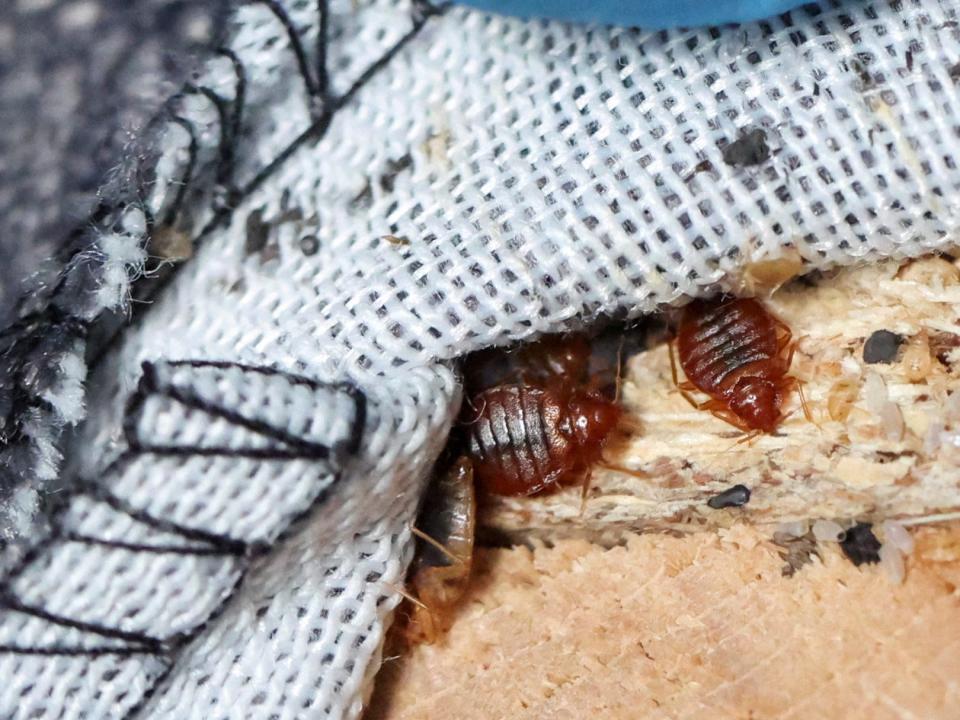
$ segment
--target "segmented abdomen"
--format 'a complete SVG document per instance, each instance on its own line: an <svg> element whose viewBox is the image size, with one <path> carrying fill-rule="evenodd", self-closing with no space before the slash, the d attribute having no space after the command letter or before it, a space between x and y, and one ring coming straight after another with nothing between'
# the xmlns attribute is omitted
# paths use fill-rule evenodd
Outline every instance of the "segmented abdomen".
<svg viewBox="0 0 960 720"><path fill-rule="evenodd" d="M476 418L469 418L466 426L468 437L468 452L474 464L474 471L477 484L489 492L501 495L530 495L557 481L567 468L575 447L571 439L560 430L566 408L557 395L542 388L520 385L506 385L493 388L473 397L472 404L477 410Z"/></svg>
<svg viewBox="0 0 960 720"><path fill-rule="evenodd" d="M677 338L678 352L681 366L689 381L702 391L714 397L721 397L745 374L764 376L782 373L778 356L778 341L776 324L773 319L757 301L750 299L736 299L718 303L695 302L685 308Z"/></svg>

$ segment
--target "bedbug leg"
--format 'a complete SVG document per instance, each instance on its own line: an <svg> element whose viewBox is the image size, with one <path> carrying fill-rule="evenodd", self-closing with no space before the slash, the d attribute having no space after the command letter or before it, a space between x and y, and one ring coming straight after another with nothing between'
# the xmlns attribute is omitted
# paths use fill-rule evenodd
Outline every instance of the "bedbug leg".
<svg viewBox="0 0 960 720"><path fill-rule="evenodd" d="M815 420L806 399L803 389L804 383L798 378L792 376L788 378L790 384L787 390L796 388L800 400L802 411L806 420L815 425L822 430L821 426Z"/></svg>
<svg viewBox="0 0 960 720"><path fill-rule="evenodd" d="M618 403L620 399L622 383L622 367L624 342L625 336L621 334L617 352L617 357L615 381L615 391L613 401L614 404Z"/></svg>
<svg viewBox="0 0 960 720"><path fill-rule="evenodd" d="M763 432L759 430L753 430L745 435L736 442L736 445L747 444L752 444Z"/></svg>
<svg viewBox="0 0 960 720"><path fill-rule="evenodd" d="M649 479L650 477L649 473L611 464L602 460L596 463L594 466L607 470L632 476L641 479Z"/></svg>
<svg viewBox="0 0 960 720"><path fill-rule="evenodd" d="M784 364L784 368L787 369L791 366L796 349L798 345L798 341L793 341L792 336L788 335L785 338L786 343L782 345L779 352L786 350L786 358Z"/></svg>
<svg viewBox="0 0 960 720"><path fill-rule="evenodd" d="M427 612L431 612L428 606L403 588L382 580L381 585L396 594L399 595L414 605L421 608Z"/></svg>
<svg viewBox="0 0 960 720"><path fill-rule="evenodd" d="M592 467L585 472L581 488L581 500L579 516L582 517L584 516L587 504L588 494L591 486L592 472Z"/></svg>
<svg viewBox="0 0 960 720"><path fill-rule="evenodd" d="M722 402L712 399L695 406L697 409L706 411L715 417L733 426L749 435L754 433L755 429L745 423L745 421L730 410Z"/></svg>
<svg viewBox="0 0 960 720"><path fill-rule="evenodd" d="M671 369L671 375L674 385L679 387L679 383L674 345L675 339L670 339L668 343L669 356Z"/></svg>
<svg viewBox="0 0 960 720"><path fill-rule="evenodd" d="M788 325L778 318L774 316L771 316L776 329L780 333L779 344L781 348L785 347L790 344L793 337L792 331Z"/></svg>
<svg viewBox="0 0 960 720"><path fill-rule="evenodd" d="M487 402L485 398L483 398L483 403L479 409L474 406L471 398L467 396L466 401L470 406L474 410L475 414L473 418L469 420L465 420L461 421L463 425L471 425L481 420L486 409Z"/></svg>
<svg viewBox="0 0 960 720"><path fill-rule="evenodd" d="M410 529L412 534L432 546L457 565L462 565L466 562L463 558L456 555L443 544L415 526L411 524Z"/></svg>

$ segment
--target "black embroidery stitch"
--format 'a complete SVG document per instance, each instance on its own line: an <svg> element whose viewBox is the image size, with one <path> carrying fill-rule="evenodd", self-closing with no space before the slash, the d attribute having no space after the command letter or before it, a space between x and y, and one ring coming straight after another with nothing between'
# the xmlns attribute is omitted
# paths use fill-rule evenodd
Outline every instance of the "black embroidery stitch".
<svg viewBox="0 0 960 720"><path fill-rule="evenodd" d="M213 613L193 627L165 638L157 638L144 633L124 631L97 623L65 617L22 602L9 589L12 583L58 541L77 542L130 552L166 553L206 556L235 556L247 562L268 552L272 546L266 543L249 542L156 517L145 511L134 507L99 483L77 478L69 496L58 498L50 510L51 530L48 538L34 546L0 583L0 608L31 615L53 624L122 641L128 645L91 648L61 646L27 647L0 644L0 651L31 655L56 655L81 656L154 654L166 658L172 667L175 654L207 626L226 604L226 598ZM144 525L203 545L186 546L138 544L92 537L63 530L58 520L69 507L69 498L83 496L102 503ZM326 384L272 368L221 361L180 360L164 363L171 367L199 370L211 369L236 369L264 376L283 377L287 382L314 390L329 389L353 399L354 418L345 440L336 445L351 453L358 449L365 417L366 396L348 383ZM126 406L127 412L136 414L148 397L157 393L181 401L160 378L156 364L144 362L144 376ZM278 437L278 429L262 423L251 424L250 419L219 405L184 392L183 399L188 407L200 407L208 412L215 408L226 420L238 419L243 426L270 437ZM340 476L335 471L333 481L292 519L277 541L282 542L291 528L310 515L326 498ZM114 460L102 471L105 476L118 472L145 453L153 454L149 446L133 446ZM299 439L280 434L295 447L306 448L306 454L291 456L300 459L316 460L315 448ZM245 575L245 568L241 568L229 597L239 588ZM197 454L197 448L187 446L177 449L184 456ZM123 425L130 428L129 416L125 415ZM242 455L244 449L238 448L233 454Z"/></svg>
<svg viewBox="0 0 960 720"><path fill-rule="evenodd" d="M0 644L0 654L13 654L27 656L48 656L53 657L62 656L73 657L82 656L99 657L112 655L121 656L156 655L156 651L152 648L121 646L92 646L87 648L77 647L70 647L54 645L45 647L21 647L13 645Z"/></svg>
<svg viewBox="0 0 960 720"><path fill-rule="evenodd" d="M153 545L132 543L95 537L71 532L62 536L63 540L74 543L90 545L96 545L108 548L141 553L166 554L179 554L199 556L209 556L238 555L233 550L217 547L201 547L193 545Z"/></svg>
<svg viewBox="0 0 960 720"><path fill-rule="evenodd" d="M228 189L228 193L232 194L230 187L233 171L233 146L230 135L231 121L231 114L228 108L228 101L208 87L189 84L184 88L184 94L200 95L209 100L217 112L219 129L218 158L215 174L215 180L218 185Z"/></svg>
<svg viewBox="0 0 960 720"><path fill-rule="evenodd" d="M101 484L83 480L76 480L77 493L102 502L114 510L123 514L148 527L181 536L185 539L203 542L221 550L223 554L242 556L250 553L250 543L224 535L182 525L169 520L158 518L145 511L135 508L124 500L104 488ZM131 452L124 459L131 459L137 456L139 452Z"/></svg>
<svg viewBox="0 0 960 720"><path fill-rule="evenodd" d="M252 543L162 520L134 508L98 484L79 480L75 488L57 498L50 509L50 535L34 545L0 583L6 594L0 596L3 605L57 624L129 642L127 646L65 647L21 647L0 644L0 652L25 655L82 657L154 655L166 666L125 716L134 717L157 691L174 668L181 649L224 612L228 600L242 585L247 573L244 566L220 605L196 626L165 639L72 620L19 601L4 589L59 540L99 545L132 552L237 555L245 562L270 550L266 544ZM329 28L326 0L318 0L319 26L316 49L316 76L312 79L299 35L276 0L252 0L280 10L279 19L286 26L310 98L319 98L320 102L310 104L316 120L239 189L228 188L227 201L213 207L213 216L193 239L194 247L229 219L238 203L261 186L304 144L322 139L337 112L353 99L360 89L416 36L428 19L447 8L418 1L413 4L414 27L360 75L344 94L330 98L327 59ZM198 138L194 125L171 109L183 94L195 92L206 96L216 107L220 125L220 144L214 174L222 185L232 181L235 148L241 132L246 82L243 63L230 51L222 52L233 62L238 80L233 102L226 101L209 88L187 86L164 106L166 120L183 126L190 138L187 159L174 200L163 216L161 226L175 224L197 175ZM83 495L93 498L145 525L203 544L190 550L176 546L147 546L64 532L57 522L69 505L69 499ZM57 303L70 275L63 272L42 308L28 315L35 331L24 336L22 327L16 323L0 333L13 336L14 353L2 351L13 373L23 373L38 340L40 326L60 323L73 340L86 338L90 320L62 309ZM79 241L64 259L66 268L87 249L87 226L105 227L131 204L140 206L145 212L149 230L153 229L153 212L142 200L144 189L140 184L134 191L136 202L101 203L83 226L70 235ZM354 421L348 437L332 448L340 453L354 454L359 450L366 416L366 395L351 385L333 386L354 399ZM330 495L340 476L335 472L331 483L285 526L274 544L282 542ZM175 276L175 267L155 281L140 280L135 286L138 299L153 296ZM93 367L109 350L119 336L119 327L111 328L89 362ZM104 472L114 472L143 453L153 452L141 444L114 461ZM28 394L10 410L10 418L24 418L27 409L43 400ZM216 406L227 421L243 419L226 408ZM292 446L316 450L315 444L300 438ZM176 401L203 403L203 399L185 395ZM278 372L268 368L244 368L256 372ZM23 392L23 383L15 382L14 391ZM254 423L252 431L271 430ZM19 343L26 337L31 347Z"/></svg>
<svg viewBox="0 0 960 720"><path fill-rule="evenodd" d="M181 116L174 113L170 116L170 121L183 127L188 134L189 138L188 149L188 159L178 183L176 193L173 200L164 216L162 224L166 226L173 226L180 212L188 187L192 180L199 149L197 137L193 124Z"/></svg>
<svg viewBox="0 0 960 720"><path fill-rule="evenodd" d="M231 143L237 143L241 132L246 101L246 93L247 79L245 65L234 51L228 47L222 46L217 49L216 53L228 58L233 65L236 81L235 94L232 103L232 111L229 128Z"/></svg>
<svg viewBox="0 0 960 720"><path fill-rule="evenodd" d="M232 203L215 208L214 216L200 229L193 241L193 247L199 247L215 230L228 221L237 205L258 189L303 146L310 142L319 142L326 134L336 113L352 100L357 93L385 66L415 38L429 19L443 13L449 7L449 3L438 5L420 2L415 5L416 15L414 26L359 76L346 92L330 101L329 105L313 124L305 129L237 191L232 199ZM151 278L141 278L134 289L134 295L141 312L135 313L131 322L126 327L137 324L151 306L147 301L162 290L176 275L181 265L175 265ZM119 328L115 328L90 358L90 367L95 366L113 348L119 337ZM146 292L137 292L137 288L143 288Z"/></svg>
<svg viewBox="0 0 960 720"><path fill-rule="evenodd" d="M266 459L304 458L324 460L330 456L330 448L325 445L303 440L259 420L248 418L233 410L207 401L173 385L163 386L158 382L154 365L146 361L142 367L143 372L137 392L132 396L125 413L123 427L125 438L132 449L155 454L185 454L183 447L155 445L143 442L136 431L145 400L151 396L166 396L189 408L203 411L210 415L224 419L232 424L255 432L261 435L278 441L290 447L288 451L270 448L191 447L188 454L242 456Z"/></svg>
<svg viewBox="0 0 960 720"><path fill-rule="evenodd" d="M283 430L206 400L178 387L161 383L154 364L149 362L142 363L142 373L137 390L128 401L124 415L123 430L128 444L132 449L155 454L180 454L184 451L178 446L163 446L142 442L136 430L145 400L152 395L166 396L191 409L199 410L289 446L290 450L268 448L190 447L189 455L223 455L264 459L328 459L332 453L354 454L359 448L359 444L366 418L366 399L364 393L351 383L324 384L272 368L225 361L205 361L181 360L164 362L167 367L189 367L195 369L238 369L244 372L281 377L292 384L305 386L314 392L325 389L345 394L354 401L354 416L349 437L332 448L325 445L296 437Z"/></svg>
<svg viewBox="0 0 960 720"><path fill-rule="evenodd" d="M295 57L308 97L313 98L317 97L320 93L317 80L313 77L307 56L299 35L290 16L277 0L247 0L252 4L260 4L266 6L283 26L288 36L291 49ZM318 18L318 22L323 23L323 18Z"/></svg>
<svg viewBox="0 0 960 720"><path fill-rule="evenodd" d="M329 0L317 0L317 12L319 19L319 25L315 48L316 58L317 92L325 106L328 102L329 96L328 57L329 17Z"/></svg>
<svg viewBox="0 0 960 720"><path fill-rule="evenodd" d="M160 653L163 648L163 640L142 633L128 632L96 623L77 620L52 613L43 609L22 602L6 587L0 585L0 608L32 616L52 624L113 639L120 640Z"/></svg>

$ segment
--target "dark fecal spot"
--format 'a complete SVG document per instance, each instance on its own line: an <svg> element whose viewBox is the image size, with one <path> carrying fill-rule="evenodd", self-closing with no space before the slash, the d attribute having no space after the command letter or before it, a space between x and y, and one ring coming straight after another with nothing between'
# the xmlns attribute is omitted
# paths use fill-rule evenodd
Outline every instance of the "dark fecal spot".
<svg viewBox="0 0 960 720"><path fill-rule="evenodd" d="M859 523L846 531L845 537L840 544L843 551L847 558L857 566L866 563L876 563L880 562L879 551L882 545L871 530L873 524L867 523Z"/></svg>
<svg viewBox="0 0 960 720"><path fill-rule="evenodd" d="M742 484L738 484L733 486L709 499L707 503L710 508L717 509L732 507L741 507L749 502L751 495L750 489Z"/></svg>
<svg viewBox="0 0 960 720"><path fill-rule="evenodd" d="M315 255L318 251L320 246L320 241L318 237L314 235L306 235L300 239L299 246L302 253L307 256Z"/></svg>
<svg viewBox="0 0 960 720"><path fill-rule="evenodd" d="M262 251L267 244L269 232L269 226L263 220L261 211L257 210L249 214L246 221L246 235L244 247L246 253L249 255Z"/></svg>
<svg viewBox="0 0 960 720"><path fill-rule="evenodd" d="M766 132L762 129L753 129L740 138L723 149L723 159L726 164L734 167L759 165L767 161L770 157L770 149L766 142Z"/></svg>
<svg viewBox="0 0 960 720"><path fill-rule="evenodd" d="M896 361L900 346L905 339L901 336L887 330L877 330L871 334L864 344L863 355L864 362L871 364L880 363L889 364Z"/></svg>
<svg viewBox="0 0 960 720"><path fill-rule="evenodd" d="M872 75L866 65L858 59L854 58L849 63L850 68L858 77L861 90L865 90L873 87L875 83Z"/></svg>
<svg viewBox="0 0 960 720"><path fill-rule="evenodd" d="M413 158L409 153L398 159L388 159L386 171L380 176L380 185L383 190L388 193L393 192L397 177L405 170L409 168L413 165Z"/></svg>
<svg viewBox="0 0 960 720"><path fill-rule="evenodd" d="M960 61L952 66L949 70L949 76L952 81L956 84L960 83Z"/></svg>
<svg viewBox="0 0 960 720"><path fill-rule="evenodd" d="M372 187L369 180L360 192L350 200L348 207L349 212L355 212L367 209L371 207L373 202L373 194Z"/></svg>

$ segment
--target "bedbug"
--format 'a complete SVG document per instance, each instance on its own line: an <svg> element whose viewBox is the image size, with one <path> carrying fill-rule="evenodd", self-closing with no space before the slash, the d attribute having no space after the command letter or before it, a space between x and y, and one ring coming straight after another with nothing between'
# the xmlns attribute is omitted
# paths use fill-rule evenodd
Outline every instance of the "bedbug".
<svg viewBox="0 0 960 720"><path fill-rule="evenodd" d="M672 343L669 349L673 378L683 396L696 408L706 410L742 430L769 433L773 432L783 418L782 406L789 392L795 388L799 390L805 413L810 419L798 380L788 374L795 346L788 326L770 313L758 301L751 299L723 298L713 301L697 300L684 308L675 341L680 363L688 382L678 383ZM710 398L699 404L687 393L694 388L703 392Z"/></svg>
<svg viewBox="0 0 960 720"><path fill-rule="evenodd" d="M467 454L473 463L475 477L480 489L497 495L527 496L579 480L587 481L591 467L600 460L605 444L621 416L620 405L593 392L573 389L560 378L552 382L540 385L510 384L493 387L474 397L472 403L475 410L465 418Z"/></svg>
<svg viewBox="0 0 960 720"><path fill-rule="evenodd" d="M425 642L431 643L450 626L451 616L465 592L471 574L475 529L476 506L472 464L466 457L460 457L434 478L418 519L419 528L413 528L413 532L420 540L408 581L408 587L416 596L404 633L409 643Z"/></svg>

